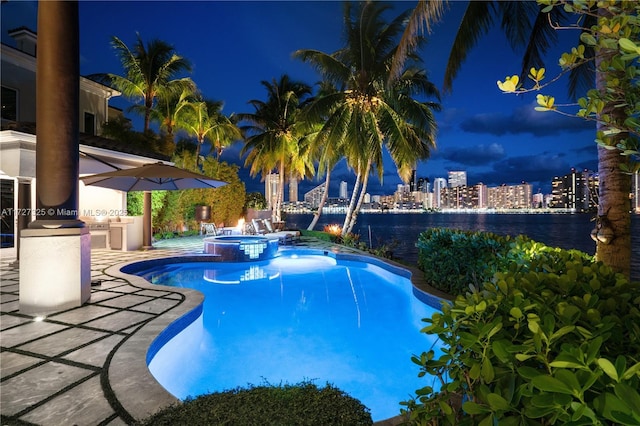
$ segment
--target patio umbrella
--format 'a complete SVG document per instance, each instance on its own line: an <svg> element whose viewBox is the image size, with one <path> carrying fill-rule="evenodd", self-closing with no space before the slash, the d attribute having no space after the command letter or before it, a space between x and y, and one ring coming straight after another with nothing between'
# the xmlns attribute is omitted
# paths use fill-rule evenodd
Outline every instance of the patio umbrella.
<svg viewBox="0 0 640 426"><path fill-rule="evenodd" d="M93 185L127 192L132 191L145 191L143 225L143 248L151 248L151 208L150 191L157 190L174 190L208 188L215 188L225 185L226 182L215 180L203 175L159 162L134 168L117 170L93 175L86 176L79 178L87 185Z"/></svg>
<svg viewBox="0 0 640 426"><path fill-rule="evenodd" d="M79 178L87 185L92 185L119 190L127 192L134 191L173 190L204 188L216 188L226 184L226 182L215 180L206 176L173 166L158 162L159 163L146 164L140 167L117 170L83 177Z"/></svg>

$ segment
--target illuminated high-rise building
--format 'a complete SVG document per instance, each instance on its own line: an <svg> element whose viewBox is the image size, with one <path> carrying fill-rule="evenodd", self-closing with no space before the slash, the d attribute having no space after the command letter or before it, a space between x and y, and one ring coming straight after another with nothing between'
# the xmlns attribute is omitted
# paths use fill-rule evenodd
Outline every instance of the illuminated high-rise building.
<svg viewBox="0 0 640 426"><path fill-rule="evenodd" d="M446 179L442 178L436 178L433 185L434 189L434 208L441 208L442 194L442 190L446 188L447 187L447 183Z"/></svg>
<svg viewBox="0 0 640 426"><path fill-rule="evenodd" d="M411 173L411 176L409 184L410 192L413 192L418 190L418 183L417 172L414 168Z"/></svg>
<svg viewBox="0 0 640 426"><path fill-rule="evenodd" d="M314 209L319 207L321 199L324 193L325 184L324 182L311 190L304 194L304 202L308 204L310 208Z"/></svg>
<svg viewBox="0 0 640 426"><path fill-rule="evenodd" d="M341 181L339 189L339 198L343 199L347 199L348 197L348 185L346 181Z"/></svg>
<svg viewBox="0 0 640 426"><path fill-rule="evenodd" d="M476 188L475 195L477 197L474 201L474 208L484 209L489 206L489 189L486 185L482 183L478 183L475 187Z"/></svg>
<svg viewBox="0 0 640 426"><path fill-rule="evenodd" d="M462 186L467 186L467 176L466 171L448 171L448 186L451 188Z"/></svg>
<svg viewBox="0 0 640 426"><path fill-rule="evenodd" d="M571 173L560 177L555 177L552 181L552 199L549 207L554 208L560 208L569 209L577 211L587 211L592 203L592 198L590 186L594 188L597 186L593 177L590 177L590 173L586 171L579 172L572 168Z"/></svg>

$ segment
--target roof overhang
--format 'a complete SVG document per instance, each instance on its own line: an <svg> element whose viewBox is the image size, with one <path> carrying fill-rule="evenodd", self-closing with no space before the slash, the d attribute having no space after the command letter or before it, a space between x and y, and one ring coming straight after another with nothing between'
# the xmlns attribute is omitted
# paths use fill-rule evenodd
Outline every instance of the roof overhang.
<svg viewBox="0 0 640 426"><path fill-rule="evenodd" d="M30 178L35 178L36 163L36 135L10 130L0 131L0 173L13 177ZM146 164L161 162L165 164L173 165L172 161L164 161L154 158L80 144L79 148L80 154L80 175L94 174L121 169L136 167Z"/></svg>

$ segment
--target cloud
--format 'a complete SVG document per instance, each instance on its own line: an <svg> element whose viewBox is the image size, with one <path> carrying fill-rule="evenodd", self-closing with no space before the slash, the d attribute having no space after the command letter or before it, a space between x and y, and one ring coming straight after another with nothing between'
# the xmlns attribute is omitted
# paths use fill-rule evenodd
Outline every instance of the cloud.
<svg viewBox="0 0 640 426"><path fill-rule="evenodd" d="M433 157L443 159L467 166L474 166L485 165L503 159L506 154L502 145L497 143L492 143L488 145L483 144L472 146L452 148L448 148L437 152Z"/></svg>
<svg viewBox="0 0 640 426"><path fill-rule="evenodd" d="M534 110L534 103L514 109L511 114L507 114L495 112L478 114L464 119L460 124L460 128L468 133L488 134L499 136L510 134L520 134L527 133L537 136L547 136L562 133L574 133L586 131L594 131L594 124L578 118L564 116L556 113L548 112L538 112Z"/></svg>

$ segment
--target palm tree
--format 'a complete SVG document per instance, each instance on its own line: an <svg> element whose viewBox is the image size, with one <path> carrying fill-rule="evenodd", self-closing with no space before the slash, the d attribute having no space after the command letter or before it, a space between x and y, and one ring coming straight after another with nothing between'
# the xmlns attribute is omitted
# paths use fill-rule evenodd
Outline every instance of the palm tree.
<svg viewBox="0 0 640 426"><path fill-rule="evenodd" d="M255 176L260 172L264 177L276 169L279 175L278 190L276 196L276 201L272 211L272 217L274 221L281 221L281 211L283 199L283 190L287 171L293 169L303 173L305 161L300 161L305 155L305 149L306 143L301 143L309 132L305 123L299 119L301 110L307 97L311 94L311 88L306 84L292 80L286 75L282 75L279 80L265 81L260 82L267 90L267 101L252 100L248 101L255 109L254 113L238 114L238 120L248 123L241 127L245 136L245 144L241 151L241 155L248 153L244 166L250 166L250 176Z"/></svg>
<svg viewBox="0 0 640 426"><path fill-rule="evenodd" d="M164 131L166 131L167 135L172 138L174 137L174 132L179 125L180 115L184 107L197 100L196 92L186 89L179 93L168 93L158 96L156 106L151 112L151 120L157 122Z"/></svg>
<svg viewBox="0 0 640 426"><path fill-rule="evenodd" d="M218 101L196 101L185 103L178 114L177 125L185 130L190 134L196 137L197 142L195 166L199 169L201 148L206 140L210 142L212 146L216 148L218 155L222 152L222 149L236 140L240 140L242 136L240 129L233 123L231 119L225 116L221 112L224 103Z"/></svg>
<svg viewBox="0 0 640 426"><path fill-rule="evenodd" d="M494 19L499 18L509 42L515 47L524 47L521 75L526 75L530 67L540 68L543 64L542 58L551 44L556 42L556 31L549 25L549 21L561 23L566 22L570 15L557 6L552 9L550 19L536 2L471 1L466 9L450 54L445 74L444 90L451 90L453 81L467 54L494 23ZM605 223L613 231L614 239L606 242L596 241L596 258L629 277L631 264L630 205L629 196L631 185L631 176L622 170L629 167L630 157L621 155L622 151L610 148L618 146L629 136L625 131L610 136L606 144L598 144L599 205L598 210L599 224ZM441 18L447 0L419 0L403 37L403 48L397 50L400 54L395 58L390 82L407 58L402 53L416 44L414 40L420 37L420 31ZM568 92L575 97L579 90L594 87L603 95L607 90L603 73L616 71L599 71L598 65L614 54L615 49L602 47L594 62L586 61L587 66L572 69ZM620 123L625 121L624 109L627 102L623 99L610 97L598 117L608 116ZM599 18L610 16L610 11L605 6L584 15L585 21L580 26L588 29ZM607 126L598 118L598 132L607 131ZM594 58L594 50L587 47L585 55L587 59ZM593 70L596 76L593 82Z"/></svg>
<svg viewBox="0 0 640 426"><path fill-rule="evenodd" d="M181 126L180 120L183 108L191 103L196 101L196 94L189 89L185 89L180 93L164 93L160 96L158 96L156 105L151 112L151 120L159 123L160 129L165 131L163 148L163 152L168 155L172 155L175 150L174 131Z"/></svg>
<svg viewBox="0 0 640 426"><path fill-rule="evenodd" d="M126 97L142 104L133 105L132 109L141 112L144 117L144 133L149 130L151 114L155 102L158 97L171 98L172 94L179 94L186 90L194 92L196 87L190 78L176 78L180 73L191 71L191 65L186 59L176 54L172 46L160 40L153 40L145 45L138 33L137 40L131 51L124 42L117 37L112 37L112 44L120 60L126 75L106 74L98 75L101 79L110 81L112 85Z"/></svg>
<svg viewBox="0 0 640 426"><path fill-rule="evenodd" d="M411 66L403 68L398 78L388 85L390 65L398 45L398 36L402 33L408 12L403 13L387 24L383 16L392 6L379 2L367 1L360 4L355 10L349 1L344 5L345 46L332 54L307 49L294 52L294 56L313 65L322 75L324 79L334 85L338 90L315 100L306 113L310 121L317 121L326 117L325 123L316 137L316 142L324 147L324 158L333 158L333 152L339 152L345 156L348 165L356 173L356 181L342 231L343 236L352 231L362 204L371 172L376 170L381 180L384 170L382 161L383 151L387 149L397 168L400 176L405 182L409 180L412 168L420 160L428 158L435 143L436 125L433 112L441 107L436 103L418 101L415 96L440 98L438 91L428 79L425 71L416 66L422 61L410 51Z"/></svg>

